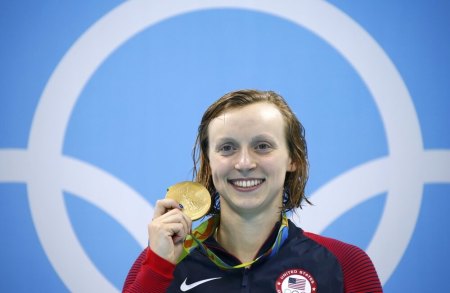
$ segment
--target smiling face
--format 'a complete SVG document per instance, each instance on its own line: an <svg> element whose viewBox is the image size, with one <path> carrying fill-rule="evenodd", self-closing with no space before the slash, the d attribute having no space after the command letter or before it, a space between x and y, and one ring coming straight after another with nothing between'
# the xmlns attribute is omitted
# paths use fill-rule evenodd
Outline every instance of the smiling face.
<svg viewBox="0 0 450 293"><path fill-rule="evenodd" d="M283 117L278 109L270 103L260 102L227 111L212 120L208 128L209 145L208 154L212 177L215 188L220 195L221 213L255 214L270 211L279 212L282 205L282 194L286 173L294 170L289 154L284 130L285 126Z"/></svg>

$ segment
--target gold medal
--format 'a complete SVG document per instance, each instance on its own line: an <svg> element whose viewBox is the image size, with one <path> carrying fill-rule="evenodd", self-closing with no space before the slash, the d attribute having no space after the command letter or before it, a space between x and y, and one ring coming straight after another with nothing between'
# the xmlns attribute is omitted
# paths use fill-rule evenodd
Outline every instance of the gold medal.
<svg viewBox="0 0 450 293"><path fill-rule="evenodd" d="M174 199L183 206L183 212L193 220L196 220L204 216L209 210L211 203L211 198L209 193L207 189L202 185L198 183L189 181L184 181L186 182L181 182L169 187L166 194L166 198Z"/></svg>

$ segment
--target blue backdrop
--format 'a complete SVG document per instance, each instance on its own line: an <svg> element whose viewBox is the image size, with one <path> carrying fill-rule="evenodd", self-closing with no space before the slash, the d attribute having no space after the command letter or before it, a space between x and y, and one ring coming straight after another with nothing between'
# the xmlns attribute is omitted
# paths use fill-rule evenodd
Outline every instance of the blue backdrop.
<svg viewBox="0 0 450 293"><path fill-rule="evenodd" d="M450 284L447 280L450 242L449 232L450 180L450 3L446 1L222 1L86 1L5 1L0 4L0 275L0 292L119 292L130 266L146 243L146 225L152 215L154 201L164 196L167 187L177 182L191 179L191 152L201 114L209 104L228 91L243 88L275 90L286 98L306 128L311 168L308 192L314 205L298 211L291 217L303 228L355 244L366 250L373 259L387 292L450 292Z"/></svg>

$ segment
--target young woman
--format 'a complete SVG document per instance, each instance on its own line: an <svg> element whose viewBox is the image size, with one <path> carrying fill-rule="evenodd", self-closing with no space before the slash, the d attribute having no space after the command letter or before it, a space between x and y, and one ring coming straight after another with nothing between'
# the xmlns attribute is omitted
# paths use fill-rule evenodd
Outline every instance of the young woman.
<svg viewBox="0 0 450 293"><path fill-rule="evenodd" d="M191 221L175 199L161 199L156 204L153 221L148 225L149 245L136 260L128 275L124 285L124 292L276 292L284 293L337 292L382 292L379 279L371 261L365 252L356 247L336 240L305 232L287 219L285 213L302 205L303 201L308 202L304 194L308 173L307 151L303 127L282 97L271 91L242 90L226 94L209 107L202 117L194 150L194 169L195 181L205 186L211 194L213 204L209 211L210 218L202 223L196 230L191 231Z"/></svg>

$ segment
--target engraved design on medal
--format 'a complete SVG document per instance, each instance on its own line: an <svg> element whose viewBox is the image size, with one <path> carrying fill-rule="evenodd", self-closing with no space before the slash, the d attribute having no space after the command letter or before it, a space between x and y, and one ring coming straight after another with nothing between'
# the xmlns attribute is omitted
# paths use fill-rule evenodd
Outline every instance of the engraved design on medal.
<svg viewBox="0 0 450 293"><path fill-rule="evenodd" d="M183 206L183 210L192 220L196 220L204 216L209 210L211 203L211 199L210 195L208 191L204 186L200 184L195 182L185 181L186 182L181 182L169 187L166 194L166 198L170 198L175 200Z"/></svg>

